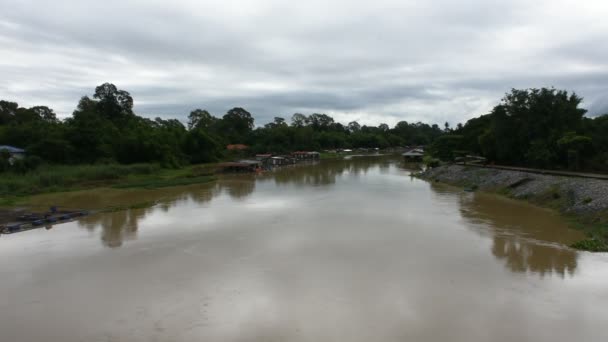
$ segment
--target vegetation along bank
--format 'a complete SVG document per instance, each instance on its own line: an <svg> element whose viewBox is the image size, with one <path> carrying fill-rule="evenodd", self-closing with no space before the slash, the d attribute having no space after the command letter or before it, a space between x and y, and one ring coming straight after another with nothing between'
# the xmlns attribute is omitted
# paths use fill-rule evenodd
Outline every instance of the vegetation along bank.
<svg viewBox="0 0 608 342"><path fill-rule="evenodd" d="M46 193L56 193L68 191L105 188L123 189L138 188L149 189L203 183L215 180L215 164L210 164L189 166L177 169L171 169L163 168L156 164L133 164L129 165L111 164L98 164L94 165L44 165L36 169L23 174L8 172L2 173L0 177L0 207L4 206L27 205L29 196Z"/></svg>
<svg viewBox="0 0 608 342"><path fill-rule="evenodd" d="M526 200L532 203L557 210L571 219L573 227L582 230L588 235L589 239L575 243L572 247L585 250L596 251L608 251L608 180L568 177L533 173L529 172L482 168L474 166L445 165L428 169L420 174L420 178L464 187L468 189L475 189L502 194L513 198Z"/></svg>

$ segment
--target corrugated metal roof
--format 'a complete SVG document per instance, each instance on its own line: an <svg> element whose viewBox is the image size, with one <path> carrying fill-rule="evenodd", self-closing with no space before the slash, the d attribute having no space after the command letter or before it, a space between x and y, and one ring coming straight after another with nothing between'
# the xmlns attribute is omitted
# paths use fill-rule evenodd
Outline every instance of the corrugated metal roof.
<svg viewBox="0 0 608 342"><path fill-rule="evenodd" d="M0 145L0 150L7 150L11 153L25 153L25 150L23 149L18 148L13 146L5 145Z"/></svg>
<svg viewBox="0 0 608 342"><path fill-rule="evenodd" d="M420 157L424 156L424 154L419 152L414 151L410 151L410 152L403 153L402 156L413 157Z"/></svg>
<svg viewBox="0 0 608 342"><path fill-rule="evenodd" d="M312 155L319 154L319 152L313 151L296 151L291 154L296 155Z"/></svg>
<svg viewBox="0 0 608 342"><path fill-rule="evenodd" d="M239 160L238 163L246 164L251 165L256 165L261 164L260 161L254 160Z"/></svg>

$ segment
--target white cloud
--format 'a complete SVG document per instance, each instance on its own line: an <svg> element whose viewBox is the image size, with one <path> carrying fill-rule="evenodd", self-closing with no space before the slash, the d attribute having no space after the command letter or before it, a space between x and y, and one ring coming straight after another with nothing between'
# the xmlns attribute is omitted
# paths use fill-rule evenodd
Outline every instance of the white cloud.
<svg viewBox="0 0 608 342"><path fill-rule="evenodd" d="M608 48L604 43L608 37L608 5L600 0L581 3L565 0L489 2L480 0L452 1L403 1L379 0L368 2L310 0L303 2L267 1L104 1L84 1L0 0L0 73L4 76L0 88L0 98L16 101L25 106L44 104L51 106L62 116L70 115L81 95L90 94L96 85L107 81L131 92L139 114L184 118L189 110L200 106L220 115L235 105L250 109L260 125L277 115L288 116L295 112L325 112L345 123L354 119L369 124L384 122L393 124L401 120L441 123L447 120L454 124L486 112L511 88L554 86L575 91L586 98L585 105L595 113L607 111L608 77Z"/></svg>

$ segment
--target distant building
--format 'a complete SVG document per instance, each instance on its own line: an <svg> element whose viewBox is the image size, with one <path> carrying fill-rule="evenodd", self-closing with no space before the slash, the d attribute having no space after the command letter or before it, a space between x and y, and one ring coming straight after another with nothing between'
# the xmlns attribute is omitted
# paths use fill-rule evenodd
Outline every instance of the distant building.
<svg viewBox="0 0 608 342"><path fill-rule="evenodd" d="M261 161L265 161L273 156L271 155L273 154L258 154L255 156L256 160Z"/></svg>
<svg viewBox="0 0 608 342"><path fill-rule="evenodd" d="M15 160L24 158L26 153L24 149L21 149L13 146L5 145L0 145L0 151L6 150L9 154L9 164L13 164Z"/></svg>
<svg viewBox="0 0 608 342"><path fill-rule="evenodd" d="M286 165L295 164L295 159L283 156L273 156L275 157L271 157L268 161L268 165L273 166L281 166Z"/></svg>
<svg viewBox="0 0 608 342"><path fill-rule="evenodd" d="M297 151L298 152L293 152L292 155L296 160L319 160L320 158L320 154L319 152Z"/></svg>
<svg viewBox="0 0 608 342"><path fill-rule="evenodd" d="M235 162L227 162L218 164L218 167L225 172L257 172L262 170L262 162L255 160L240 160Z"/></svg>
<svg viewBox="0 0 608 342"><path fill-rule="evenodd" d="M226 149L232 151L240 151L245 150L249 148L247 145L241 144L230 144L226 146Z"/></svg>
<svg viewBox="0 0 608 342"><path fill-rule="evenodd" d="M408 151L402 154L402 155L406 161L422 161L422 160L424 156L424 150L420 148L416 148Z"/></svg>

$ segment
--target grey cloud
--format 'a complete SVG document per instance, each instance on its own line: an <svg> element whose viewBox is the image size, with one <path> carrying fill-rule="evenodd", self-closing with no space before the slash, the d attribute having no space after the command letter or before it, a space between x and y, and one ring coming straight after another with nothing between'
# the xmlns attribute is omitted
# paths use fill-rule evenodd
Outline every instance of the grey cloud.
<svg viewBox="0 0 608 342"><path fill-rule="evenodd" d="M0 70L4 81L0 86L0 97L18 101L24 105L47 104L64 116L69 115L82 95L90 94L96 85L108 81L133 93L139 114L185 119L190 110L201 106L220 116L229 108L242 105L255 115L257 124L262 124L276 116L289 116L295 112L327 112L344 121L356 119L366 123L387 122L393 124L400 120L457 123L486 112L511 88L554 86L575 91L585 98L585 105L593 116L607 110L608 81L605 40L608 32L600 23L608 14L608 6L599 1L589 1L584 8L573 7L565 0L489 2L480 0L430 1L377 0L372 3L357 3L345 0L296 2L272 1L172 1L139 0L94 2L84 1L0 0Z"/></svg>

